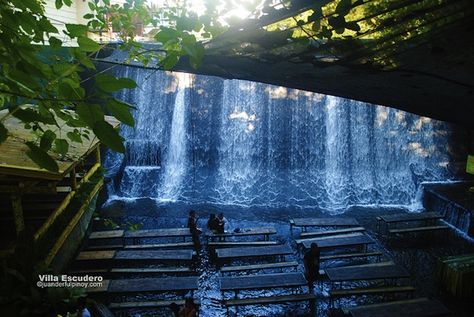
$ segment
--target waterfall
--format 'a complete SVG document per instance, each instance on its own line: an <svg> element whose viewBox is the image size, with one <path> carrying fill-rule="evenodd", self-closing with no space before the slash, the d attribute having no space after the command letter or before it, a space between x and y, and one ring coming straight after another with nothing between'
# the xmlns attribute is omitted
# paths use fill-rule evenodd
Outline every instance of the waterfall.
<svg viewBox="0 0 474 317"><path fill-rule="evenodd" d="M164 174L162 182L162 186L158 196L161 200L168 201L173 201L177 199L186 173L187 162L186 143L187 145L186 118L186 106L185 89L190 85L190 75L179 73L177 76L178 82L171 124L171 130L167 154L164 167Z"/></svg>
<svg viewBox="0 0 474 317"><path fill-rule="evenodd" d="M109 175L114 185L113 198L130 198L149 197L160 202L173 201L230 205L316 208L338 211L353 205L395 205L410 206L417 201L417 190L423 182L451 180L458 178L457 174L447 167L460 163L456 159L466 157L463 148L453 143L453 136L467 135L467 131L450 124L433 120L398 110L345 99L246 81L220 79L213 77L188 75L125 67L116 69L116 75L134 79L140 88L123 92L117 97L135 105L135 128L123 127L121 132L126 140L126 155L109 154L104 165L110 167Z"/></svg>
<svg viewBox="0 0 474 317"><path fill-rule="evenodd" d="M262 120L255 115L259 110L258 108L261 103L261 95L258 94L258 88L255 83L234 81L226 81L223 88L220 135L220 142L218 150L218 182L216 187L219 194L219 200L229 201L234 204L241 204L245 203L244 199L248 198L255 189L256 174L260 171L255 165L256 161L253 158L258 155L258 136L261 131L255 131L257 120ZM241 90L248 92L244 94L236 94L233 92Z"/></svg>
<svg viewBox="0 0 474 317"><path fill-rule="evenodd" d="M336 208L347 205L349 197L347 190L347 185L351 182L350 177L352 176L350 170L350 157L347 148L350 144L347 139L348 136L349 126L346 121L345 111L350 111L350 108L343 105L344 100L336 97L327 97L326 102L326 112L327 116L326 123L326 151L325 155L326 177L326 184L327 198L332 206Z"/></svg>

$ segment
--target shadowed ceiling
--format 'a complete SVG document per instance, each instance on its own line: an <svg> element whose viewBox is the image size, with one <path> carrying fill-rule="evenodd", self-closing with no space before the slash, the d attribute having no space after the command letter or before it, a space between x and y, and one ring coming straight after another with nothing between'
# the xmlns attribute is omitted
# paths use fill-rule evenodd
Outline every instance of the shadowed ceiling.
<svg viewBox="0 0 474 317"><path fill-rule="evenodd" d="M263 9L260 17L237 26L206 44L206 55L198 73L228 78L245 79L338 96L393 107L434 118L474 127L473 103L474 99L474 2L449 0L409 1L366 1L321 1L293 0L274 4ZM194 72L184 60L176 69Z"/></svg>
<svg viewBox="0 0 474 317"><path fill-rule="evenodd" d="M396 108L437 119L474 127L473 105L474 77L474 0L301 0L279 1L272 0L267 2L255 17L232 27L221 35L205 43L205 54L202 65L196 70L190 67L186 59L182 58L174 70L217 76L224 78L250 80L348 98Z"/></svg>

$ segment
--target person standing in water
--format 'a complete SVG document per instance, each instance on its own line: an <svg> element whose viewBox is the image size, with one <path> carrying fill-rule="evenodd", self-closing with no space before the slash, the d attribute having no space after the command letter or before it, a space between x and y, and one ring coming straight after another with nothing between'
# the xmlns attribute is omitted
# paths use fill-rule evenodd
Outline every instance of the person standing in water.
<svg viewBox="0 0 474 317"><path fill-rule="evenodd" d="M188 223L187 225L193 235L195 234L199 234L203 231L202 230L198 228L197 223L198 225L198 217L196 213L196 211L191 209L189 212L188 217Z"/></svg>
<svg viewBox="0 0 474 317"><path fill-rule="evenodd" d="M218 220L215 214L210 214L209 221L208 219L207 226L208 230L213 231L211 232L216 232L217 230L217 224Z"/></svg>
<svg viewBox="0 0 474 317"><path fill-rule="evenodd" d="M225 220L224 215L221 211L218 216L217 219L216 230L218 234L223 234L225 232L225 228L226 218Z"/></svg>
<svg viewBox="0 0 474 317"><path fill-rule="evenodd" d="M197 217L196 211L191 209L188 215L188 223L187 225L191 233L194 246L198 254L200 250L201 246L199 235L202 233L202 230L198 228L197 224L198 220L198 215Z"/></svg>
<svg viewBox="0 0 474 317"><path fill-rule="evenodd" d="M303 259L304 265L305 276L307 280L310 291L312 291L314 287L314 284L317 280L319 276L320 260L320 249L316 243L312 243L310 250L306 252Z"/></svg>

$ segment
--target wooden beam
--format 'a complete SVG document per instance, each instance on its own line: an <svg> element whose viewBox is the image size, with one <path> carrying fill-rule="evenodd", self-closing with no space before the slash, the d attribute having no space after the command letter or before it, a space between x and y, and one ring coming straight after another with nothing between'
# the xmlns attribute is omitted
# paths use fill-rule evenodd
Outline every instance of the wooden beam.
<svg viewBox="0 0 474 317"><path fill-rule="evenodd" d="M96 148L96 163L101 164L101 159L100 144L98 144Z"/></svg>
<svg viewBox="0 0 474 317"><path fill-rule="evenodd" d="M58 238L55 244L47 256L45 260L45 265L49 266L58 252L61 248L66 239L78 223L86 211L89 205L95 196L103 186L103 180L99 181L90 194L83 202L83 204L74 217L69 223L65 229L62 233Z"/></svg>
<svg viewBox="0 0 474 317"><path fill-rule="evenodd" d="M75 165L70 172L71 187L74 192L77 188L76 171Z"/></svg>
<svg viewBox="0 0 474 317"><path fill-rule="evenodd" d="M26 194L56 194L56 182L51 182L46 186L42 186L26 185L22 183L20 183L17 185L0 185L0 192L3 193L7 193L19 195Z"/></svg>
<svg viewBox="0 0 474 317"><path fill-rule="evenodd" d="M58 217L59 217L69 204L71 200L74 196L75 195L75 191L71 191L64 199L61 203L51 214L34 235L34 239L37 240L48 230Z"/></svg>
<svg viewBox="0 0 474 317"><path fill-rule="evenodd" d="M80 180L79 185L80 186L84 183L88 181L91 176L101 167L100 163L96 163L96 164L92 166L88 172L84 175L84 177Z"/></svg>
<svg viewBox="0 0 474 317"><path fill-rule="evenodd" d="M53 212L46 221L34 235L34 239L37 240L46 232L55 221L59 217L69 204L71 200L75 195L76 191L71 191L64 199L61 203ZM90 177L95 173L100 166L100 164L96 163L84 176L78 184L78 189L85 182L87 182Z"/></svg>
<svg viewBox="0 0 474 317"><path fill-rule="evenodd" d="M11 196L11 200L16 230L17 236L23 231L25 227L24 220L21 196L16 194L12 194Z"/></svg>
<svg viewBox="0 0 474 317"><path fill-rule="evenodd" d="M0 173L7 175L11 175L16 176L32 178L50 180L55 180L57 181L62 179L63 175L59 173L55 172L51 172L43 169L24 166L7 164L0 164Z"/></svg>

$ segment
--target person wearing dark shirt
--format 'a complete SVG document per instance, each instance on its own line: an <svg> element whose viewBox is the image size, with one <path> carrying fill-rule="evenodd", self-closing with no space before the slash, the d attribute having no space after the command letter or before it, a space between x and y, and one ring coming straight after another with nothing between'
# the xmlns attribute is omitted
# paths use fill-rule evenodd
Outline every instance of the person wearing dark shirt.
<svg viewBox="0 0 474 317"><path fill-rule="evenodd" d="M207 228L212 231L217 231L217 222L218 220L215 214L210 214L209 220L208 220L207 224Z"/></svg>
<svg viewBox="0 0 474 317"><path fill-rule="evenodd" d="M220 212L217 218L216 230L218 234L223 234L225 231L225 225L226 219L225 221L224 214Z"/></svg>
<svg viewBox="0 0 474 317"><path fill-rule="evenodd" d="M190 210L188 217L188 227L190 230L192 236L192 240L195 248L199 255L199 251L201 247L200 239L199 236L202 232L197 226L198 218L195 210Z"/></svg>
<svg viewBox="0 0 474 317"><path fill-rule="evenodd" d="M314 287L314 282L316 282L319 276L320 260L320 249L316 243L312 243L310 250L305 253L304 258L304 264L305 276L308 282L308 285L311 291Z"/></svg>
<svg viewBox="0 0 474 317"><path fill-rule="evenodd" d="M188 217L188 223L187 225L190 230L192 234L200 234L201 232L201 231L197 226L198 218L195 210L190 210Z"/></svg>

